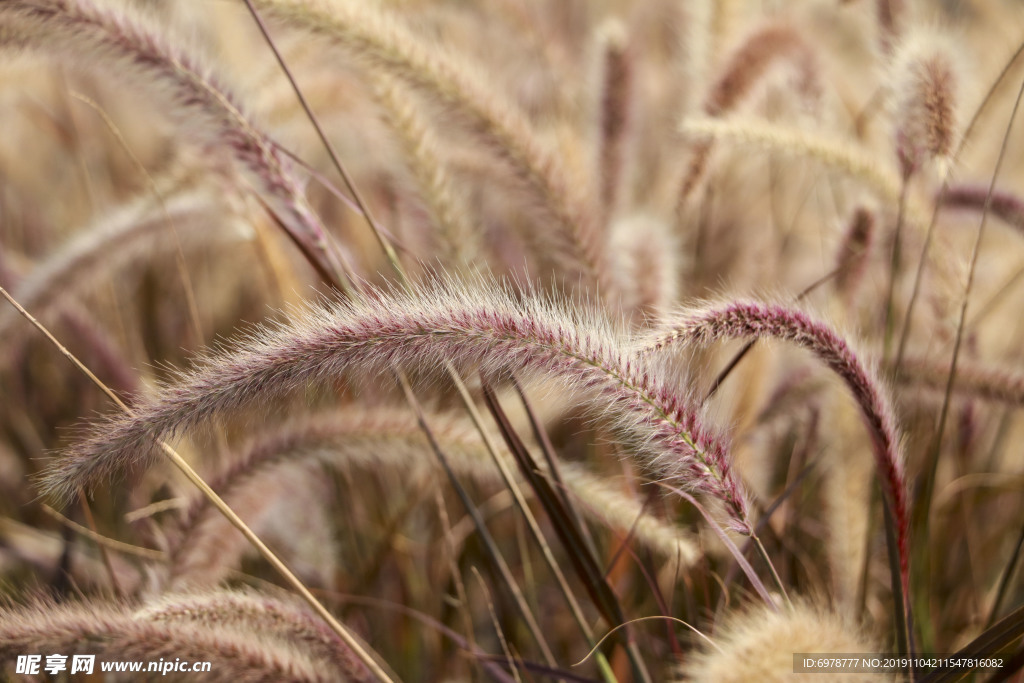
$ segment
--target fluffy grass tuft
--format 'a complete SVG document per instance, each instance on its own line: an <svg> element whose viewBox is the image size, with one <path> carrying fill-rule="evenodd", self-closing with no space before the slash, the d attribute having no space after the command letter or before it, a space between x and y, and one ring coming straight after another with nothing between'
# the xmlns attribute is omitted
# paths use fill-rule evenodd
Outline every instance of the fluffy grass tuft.
<svg viewBox="0 0 1024 683"><path fill-rule="evenodd" d="M835 680L835 672L794 674L794 653L868 653L877 651L878 645L862 634L855 623L830 609L807 601L799 601L782 613L764 609L753 609L730 616L712 638L712 645L707 645L680 669L679 680L700 683L720 682L727 683L757 680L778 682L796 680L821 682ZM884 674L843 672L841 680L862 683L896 680Z"/></svg>

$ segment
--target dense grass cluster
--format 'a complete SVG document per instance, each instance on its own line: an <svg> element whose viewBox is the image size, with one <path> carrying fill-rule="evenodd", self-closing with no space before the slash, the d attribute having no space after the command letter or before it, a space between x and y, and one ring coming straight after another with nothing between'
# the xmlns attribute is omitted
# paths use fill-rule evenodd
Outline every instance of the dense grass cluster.
<svg viewBox="0 0 1024 683"><path fill-rule="evenodd" d="M849 674L842 680L1019 680L1024 666L1024 466L1017 445L1024 436L1024 360L1018 347L1024 299L1024 146L1016 119L1024 81L1024 11L1008 0L810 0L803 2L628 0L230 0L154 3L137 0L0 0L0 288L0 672L17 680L44 680L15 670L20 655L93 654L101 661L209 660L211 674L176 673L180 680L325 681L545 680L656 681L832 680L833 673L793 674L793 653L964 653L1001 657L1001 670L919 669Z"/></svg>

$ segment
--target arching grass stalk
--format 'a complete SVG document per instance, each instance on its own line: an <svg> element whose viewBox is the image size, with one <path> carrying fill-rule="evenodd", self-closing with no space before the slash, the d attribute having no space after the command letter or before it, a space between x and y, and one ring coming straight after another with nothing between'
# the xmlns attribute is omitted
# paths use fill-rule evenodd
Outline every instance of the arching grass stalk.
<svg viewBox="0 0 1024 683"><path fill-rule="evenodd" d="M175 467L181 471L246 538L260 554L299 594L311 607L381 681L390 682L391 678L385 673L376 660L350 632L322 605L302 582L284 563L234 512L180 455L168 444L162 440L158 442L159 448ZM45 336L50 343L114 402L127 418L134 417L133 411L111 390L71 353L39 322L0 286L0 293L11 305Z"/></svg>
<svg viewBox="0 0 1024 683"><path fill-rule="evenodd" d="M708 344L721 339L744 338L776 338L791 342L812 352L842 379L858 404L871 438L875 462L887 508L892 517L894 544L890 565L898 624L910 624L909 582L910 526L909 506L902 451L891 402L877 375L834 330L800 310L781 305L742 300L683 312L667 324L666 329L655 333L638 351L640 358L659 352L677 343ZM904 629L900 646L910 648L910 633Z"/></svg>
<svg viewBox="0 0 1024 683"><path fill-rule="evenodd" d="M424 367L450 362L457 368L475 367L499 377L513 371L541 371L578 390L590 407L608 413L622 437L635 446L641 462L726 505L729 526L743 534L750 528L745 495L732 473L723 438L705 424L686 396L663 380L656 364L636 357L622 333L594 311L571 308L539 296L516 298L490 284L440 282L413 296L373 291L362 302L341 302L300 312L291 324L259 328L238 343L235 351L211 351L201 357L191 371L183 372L156 397L139 401L134 417L115 416L97 426L91 436L71 446L44 478L47 492L61 496L78 485L90 486L152 463L154 439L199 425L216 415L265 404L307 384L321 382L351 371L374 373L397 367Z"/></svg>

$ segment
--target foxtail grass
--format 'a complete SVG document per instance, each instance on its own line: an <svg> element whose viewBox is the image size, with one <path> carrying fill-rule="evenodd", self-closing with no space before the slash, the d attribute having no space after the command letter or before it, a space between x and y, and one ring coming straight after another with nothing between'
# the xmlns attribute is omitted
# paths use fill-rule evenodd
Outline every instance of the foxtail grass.
<svg viewBox="0 0 1024 683"><path fill-rule="evenodd" d="M246 107L214 73L208 61L172 41L143 18L85 0L16 0L0 5L0 20L5 28L0 34L0 47L9 51L32 51L74 62L112 69L138 89L151 94L167 104L166 112L180 125L179 130L205 149L221 150L234 160L301 250L327 273L338 267L337 258L327 240L325 231L303 194L290 161L246 112Z"/></svg>
<svg viewBox="0 0 1024 683"><path fill-rule="evenodd" d="M258 0L254 5L270 18L291 25L308 34L338 45L375 71L388 73L465 116L490 149L507 163L559 228L532 236L542 244L547 243L564 268L577 273L603 293L612 291L606 273L604 247L596 231L595 218L581 184L568 172L555 154L540 143L530 123L515 104L490 88L465 60L450 52L424 43L396 18L378 10L354 3L329 4L291 0Z"/></svg>
<svg viewBox="0 0 1024 683"><path fill-rule="evenodd" d="M749 529L748 508L741 486L733 477L724 438L708 426L686 397L660 381L656 367L623 350L622 334L593 313L564 307L536 296L516 300L491 284L472 288L447 282L419 296L391 295L379 292L358 303L342 303L301 312L290 326L262 329L241 342L237 351L213 352L173 383L163 387L155 399L139 401L132 416L112 417L96 427L92 435L71 447L42 480L44 491L62 500L79 486L92 488L112 478L147 468L156 460L156 439L182 432L220 414L267 403L306 385L343 376L345 372L379 372L387 368L450 363L462 368L480 366L489 374L501 375L520 369L542 370L560 377L581 392L592 407L608 414L640 453L641 462L655 467L685 486L723 501L729 512L729 525L739 531Z"/></svg>
<svg viewBox="0 0 1024 683"><path fill-rule="evenodd" d="M0 659L6 659L29 652L39 651L96 655L102 659L153 661L160 659L172 662L178 659L211 663L210 680L225 681L245 680L268 681L290 680L326 683L347 677L344 661L327 662L300 649L287 632L278 635L261 628L236 629L222 623L211 626L201 622L177 623L110 602L57 604L51 601L40 601L32 604L0 611ZM263 619L260 615L254 615L254 623Z"/></svg>
<svg viewBox="0 0 1024 683"><path fill-rule="evenodd" d="M743 338L774 338L793 343L813 353L843 380L859 407L870 434L879 481L895 526L897 559L894 563L893 590L899 597L897 604L909 599L910 518L909 501L901 440L896 427L895 412L884 386L874 370L833 329L798 309L750 301L733 301L720 306L694 310L680 315L640 351L644 355L660 352L674 344L708 344L722 339ZM897 610L906 610L905 604L898 604Z"/></svg>

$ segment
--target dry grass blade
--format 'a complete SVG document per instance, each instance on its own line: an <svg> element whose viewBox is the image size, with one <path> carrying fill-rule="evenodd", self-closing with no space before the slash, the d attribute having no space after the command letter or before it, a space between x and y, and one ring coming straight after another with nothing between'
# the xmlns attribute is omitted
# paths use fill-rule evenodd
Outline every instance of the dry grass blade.
<svg viewBox="0 0 1024 683"><path fill-rule="evenodd" d="M492 387L484 380L483 388L485 401L522 474L544 507L563 545L568 551L577 575L608 624L625 623L625 616L618 599L600 570L572 516L552 487L539 473L537 466L527 448L514 429L499 402ZM642 681L650 681L650 676L628 633L624 645L635 675ZM615 680L604 657L599 655L599 662L606 679ZM593 643L593 635L580 618L587 640ZM565 587L566 596L573 602L572 593Z"/></svg>

